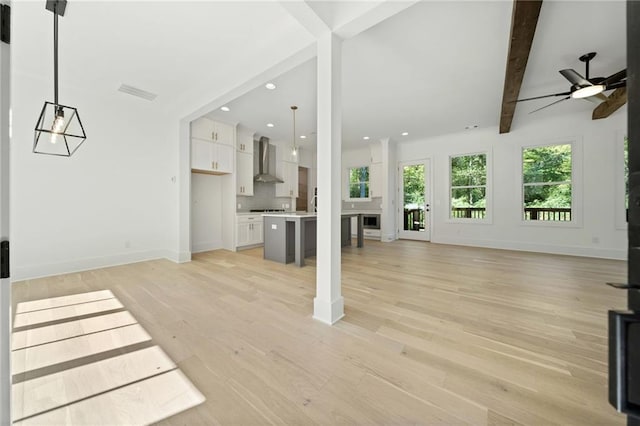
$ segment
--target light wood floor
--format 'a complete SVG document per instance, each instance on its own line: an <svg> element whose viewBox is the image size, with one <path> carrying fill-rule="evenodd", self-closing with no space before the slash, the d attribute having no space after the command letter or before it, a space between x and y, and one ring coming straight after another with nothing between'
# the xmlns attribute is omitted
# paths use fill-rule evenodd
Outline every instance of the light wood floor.
<svg viewBox="0 0 640 426"><path fill-rule="evenodd" d="M332 328L311 319L315 283L315 264L312 258L303 269L262 260L261 248L237 253L218 251L195 255L193 262L181 265L161 260L15 283L13 289L14 302L106 289L110 289L207 399L203 404L161 422L166 425L199 424L436 424L623 425L625 419L607 404L607 309L626 307L625 293L604 285L608 281L625 282L627 262L438 245L409 241L382 243L367 241L364 248L349 247L343 250L343 292L347 316Z"/></svg>

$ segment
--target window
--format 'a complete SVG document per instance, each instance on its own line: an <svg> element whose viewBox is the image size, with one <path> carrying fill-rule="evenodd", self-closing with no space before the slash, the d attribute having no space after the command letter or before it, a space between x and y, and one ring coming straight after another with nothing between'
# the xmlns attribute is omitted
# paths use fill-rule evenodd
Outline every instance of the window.
<svg viewBox="0 0 640 426"><path fill-rule="evenodd" d="M450 218L484 219L486 218L487 155L485 154L473 154L460 156L450 157Z"/></svg>
<svg viewBox="0 0 640 426"><path fill-rule="evenodd" d="M370 195L369 192L369 166L364 166L362 167L348 168L349 182L349 199L368 199Z"/></svg>
<svg viewBox="0 0 640 426"><path fill-rule="evenodd" d="M523 218L527 221L555 221L560 222L572 220L572 144L566 144L542 146L522 149L523 191Z"/></svg>

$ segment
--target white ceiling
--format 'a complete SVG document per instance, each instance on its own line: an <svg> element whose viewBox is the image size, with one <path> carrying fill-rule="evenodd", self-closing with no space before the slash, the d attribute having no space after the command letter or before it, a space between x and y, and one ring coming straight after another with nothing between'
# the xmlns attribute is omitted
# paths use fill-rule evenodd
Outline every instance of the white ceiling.
<svg viewBox="0 0 640 426"><path fill-rule="evenodd" d="M508 1L430 2L417 4L345 42L343 50L343 145L347 147L363 146L376 139L390 137L396 140L415 139L464 131L466 126L493 127L499 124L512 6ZM543 5L521 93L521 98L569 90L569 83L557 72L564 68L574 68L584 75L584 65L576 59L585 52L600 52L591 65L591 76L607 76L626 67L625 6L624 1L546 1ZM271 138L288 140L292 137L290 104L297 104L301 107L297 115L297 134L310 135L315 129L316 73L314 60L280 76L276 81L278 89L270 92L261 86L228 104L232 112L213 111L209 116L240 122ZM586 101L570 100L532 115L527 113L557 99L545 99L518 104L512 131L517 131L517 123L544 118L544 116L583 111L588 115L595 105ZM352 19L355 8L351 2L344 15L337 15L335 2L319 6L314 2L313 9L334 28ZM312 136L299 144L312 145L315 140ZM265 126L269 121L277 125L272 130ZM410 136L400 136L405 130Z"/></svg>
<svg viewBox="0 0 640 426"><path fill-rule="evenodd" d="M72 0L60 25L61 97L67 87L89 90L97 96L116 96L123 102L148 102L115 92L122 82L158 94L154 104L182 116L206 105L313 43L314 38L282 5L275 1L109 2ZM413 139L463 131L466 125L497 126L499 119L512 7L512 1L424 1L414 5L344 42L343 55L343 145L353 148L367 143L363 138ZM592 75L608 75L625 67L625 1L544 1L521 93L521 98L567 90L569 85L557 71L568 67L584 73L577 57L589 51L599 52L592 64ZM213 111L210 115L228 121L236 121L275 139L291 139L292 123L290 105L297 104L298 135L315 132L316 73L314 59L274 79L278 89L269 92L261 85L227 104L232 112ZM13 2L13 71L52 82L51 13L44 10L44 2ZM331 28L340 27L375 9L382 1L307 1L311 9ZM519 124L548 115L582 111L587 115L594 106L574 99L528 116L529 111L545 104L545 100L518 104L512 132L516 132ZM266 122L273 122L277 127L268 130ZM314 144L314 136L300 144ZM408 137L399 136L402 131L410 132Z"/></svg>

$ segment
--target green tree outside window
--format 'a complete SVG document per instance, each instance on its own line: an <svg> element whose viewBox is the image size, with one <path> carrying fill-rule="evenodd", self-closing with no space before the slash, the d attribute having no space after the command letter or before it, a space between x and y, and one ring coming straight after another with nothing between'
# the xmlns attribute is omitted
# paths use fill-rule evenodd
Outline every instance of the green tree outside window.
<svg viewBox="0 0 640 426"><path fill-rule="evenodd" d="M484 219L486 216L486 195L487 173L487 158L486 154L473 154L460 156L450 157L450 180L451 184L450 193L450 216L453 218L461 218Z"/></svg>
<svg viewBox="0 0 640 426"><path fill-rule="evenodd" d="M523 149L522 154L524 209L523 216L525 220L570 221L572 210L572 148L570 144L562 144Z"/></svg>
<svg viewBox="0 0 640 426"><path fill-rule="evenodd" d="M369 198L369 166L362 166L364 167L349 168L349 198L354 199Z"/></svg>

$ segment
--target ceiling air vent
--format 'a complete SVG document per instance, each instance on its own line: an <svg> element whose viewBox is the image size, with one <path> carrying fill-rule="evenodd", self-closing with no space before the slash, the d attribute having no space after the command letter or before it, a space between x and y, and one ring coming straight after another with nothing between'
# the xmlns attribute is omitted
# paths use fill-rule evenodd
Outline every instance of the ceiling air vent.
<svg viewBox="0 0 640 426"><path fill-rule="evenodd" d="M152 93L135 87L124 84L122 84L118 90L121 92L129 94L146 100L153 101L157 96L157 94Z"/></svg>

